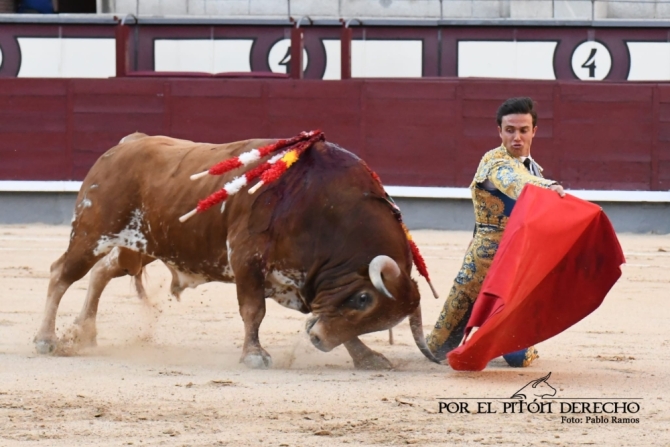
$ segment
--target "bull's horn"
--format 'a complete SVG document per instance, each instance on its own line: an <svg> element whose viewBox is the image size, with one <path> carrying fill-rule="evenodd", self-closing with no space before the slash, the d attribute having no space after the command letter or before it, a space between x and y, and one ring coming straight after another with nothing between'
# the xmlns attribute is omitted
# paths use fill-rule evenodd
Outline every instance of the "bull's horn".
<svg viewBox="0 0 670 447"><path fill-rule="evenodd" d="M435 357L428 347L423 333L421 309L420 305L417 305L416 310L409 315L409 321L411 330L415 343L423 354L431 361L440 364L442 363Z"/></svg>
<svg viewBox="0 0 670 447"><path fill-rule="evenodd" d="M382 275L383 273L386 277L397 278L400 274L400 269L395 261L387 255L378 255L370 262L368 272L373 286L380 292L384 294L389 298L394 299L393 295L385 287Z"/></svg>

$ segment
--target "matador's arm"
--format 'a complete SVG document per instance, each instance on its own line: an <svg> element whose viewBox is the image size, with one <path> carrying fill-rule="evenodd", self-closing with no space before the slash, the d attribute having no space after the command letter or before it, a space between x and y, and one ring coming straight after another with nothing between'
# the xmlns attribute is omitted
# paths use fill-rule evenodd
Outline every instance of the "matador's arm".
<svg viewBox="0 0 670 447"><path fill-rule="evenodd" d="M491 160L488 169L488 173L486 177L495 187L506 195L515 200L518 198L526 184L530 184L541 187L547 188L559 182L534 176L519 163L513 160L503 159L496 160Z"/></svg>

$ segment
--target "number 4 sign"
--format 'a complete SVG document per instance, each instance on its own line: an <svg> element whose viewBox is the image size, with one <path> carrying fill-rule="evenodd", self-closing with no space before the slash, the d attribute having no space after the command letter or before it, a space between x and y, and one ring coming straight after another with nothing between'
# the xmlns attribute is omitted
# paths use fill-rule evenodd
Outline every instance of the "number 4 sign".
<svg viewBox="0 0 670 447"><path fill-rule="evenodd" d="M586 41L578 45L573 52L571 60L572 71L576 77L582 80L603 80L609 75L612 65L612 58L610 53L606 46L596 41Z"/></svg>

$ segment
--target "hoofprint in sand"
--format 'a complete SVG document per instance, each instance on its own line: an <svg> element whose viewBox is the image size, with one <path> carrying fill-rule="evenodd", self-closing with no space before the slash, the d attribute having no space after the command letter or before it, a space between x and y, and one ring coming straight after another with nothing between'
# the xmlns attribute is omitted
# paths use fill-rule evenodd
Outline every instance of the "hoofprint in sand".
<svg viewBox="0 0 670 447"><path fill-rule="evenodd" d="M183 292L181 303L169 297L169 273L162 264L150 264L145 282L150 303L139 300L129 277L113 280L102 296L98 320L98 346L58 357L35 355L32 341L41 320L51 264L66 248L70 227L33 225L0 227L0 445L100 446L111 445L392 445L668 445L670 441L670 398L668 392L670 353L670 235L619 235L627 260L622 276L601 307L580 323L556 337L537 346L541 357L530 369L514 369L495 359L480 373L459 373L427 361L414 345L407 321L394 328L395 345L389 346L387 331L361 337L395 364L394 371L372 372L354 370L344 347L325 354L312 347L303 330L306 316L269 301L267 314L261 328L261 339L276 361L272 370L253 371L238 363L244 328L237 310L234 284L210 283ZM445 298L471 236L468 232L416 231L412 234L421 248L438 291ZM548 374L556 396L542 400L552 403L552 413L503 413L503 403L527 383ZM641 408L637 414L561 414L561 402L608 401L636 401ZM88 276L71 287L60 303L58 336L67 336L85 298ZM420 280L425 332L429 331L445 299L434 300L426 283ZM469 403L470 413L439 413L439 397ZM494 414L476 414L478 401L489 401ZM632 423L613 423L613 417L640 419ZM582 420L576 424L561 420L565 415ZM605 416L610 422L590 422Z"/></svg>

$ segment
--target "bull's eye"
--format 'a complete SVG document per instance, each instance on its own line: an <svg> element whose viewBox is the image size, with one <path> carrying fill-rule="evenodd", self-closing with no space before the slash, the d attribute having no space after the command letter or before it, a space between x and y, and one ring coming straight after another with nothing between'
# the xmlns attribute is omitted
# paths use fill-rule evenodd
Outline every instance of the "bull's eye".
<svg viewBox="0 0 670 447"><path fill-rule="evenodd" d="M351 296L346 302L345 305L350 308L358 310L362 310L368 307L372 304L373 299L371 295L365 292Z"/></svg>

